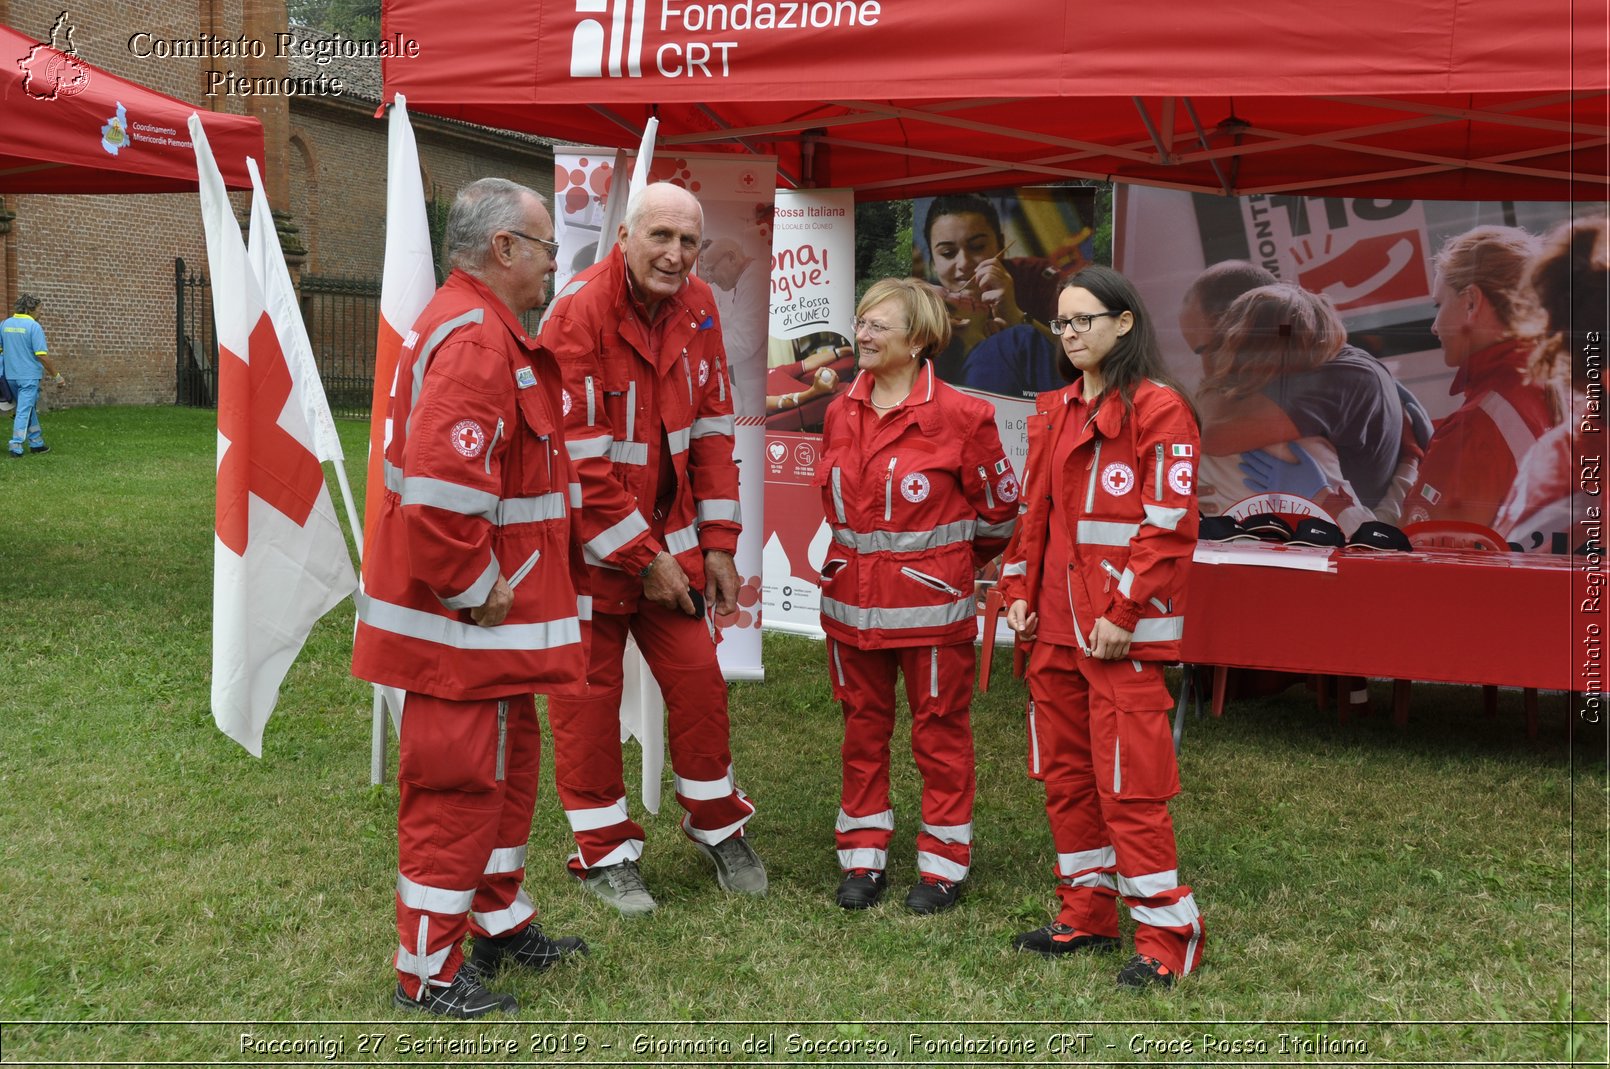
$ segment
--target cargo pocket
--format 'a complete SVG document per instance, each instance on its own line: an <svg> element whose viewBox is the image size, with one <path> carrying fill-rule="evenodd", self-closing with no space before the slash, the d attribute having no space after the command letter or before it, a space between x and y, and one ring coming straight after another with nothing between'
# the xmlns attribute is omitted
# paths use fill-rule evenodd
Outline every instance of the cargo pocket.
<svg viewBox="0 0 1610 1069"><path fill-rule="evenodd" d="M399 747L399 779L429 790L481 792L495 790L501 771L500 734L507 729L496 712L503 702L487 701L436 704L431 708L415 709L411 698L409 716L405 717Z"/></svg>
<svg viewBox="0 0 1610 1069"><path fill-rule="evenodd" d="M1173 744L1171 717L1173 703L1158 666L1125 660L1114 666L1115 723L1111 741L1110 779L1098 785L1120 800L1161 801L1174 797L1181 790Z"/></svg>

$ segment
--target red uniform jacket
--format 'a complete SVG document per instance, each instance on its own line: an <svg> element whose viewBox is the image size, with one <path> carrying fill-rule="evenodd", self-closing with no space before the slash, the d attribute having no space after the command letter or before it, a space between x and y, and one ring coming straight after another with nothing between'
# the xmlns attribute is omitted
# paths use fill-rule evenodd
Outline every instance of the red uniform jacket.
<svg viewBox="0 0 1610 1069"><path fill-rule="evenodd" d="M1137 388L1130 412L1116 395L1106 397L1093 418L1077 424L1073 417L1084 414L1081 383L1039 395L1028 423L1028 455L1023 510L1004 559L1000 588L1006 603L1021 599L1037 612L1049 539L1054 538L1053 510L1060 510L1062 523L1073 539L1065 552L1069 565L1065 585L1075 630L1083 648L1096 618L1103 617L1132 634L1131 660L1177 661L1184 625L1186 575L1195 546L1198 524L1194 478L1200 451L1199 429L1187 403L1171 389L1146 380ZM1067 453L1061 472L1053 476L1053 457ZM1071 449L1056 446L1060 435L1072 435Z"/></svg>
<svg viewBox="0 0 1610 1069"><path fill-rule="evenodd" d="M674 298L657 353L629 295L624 258L618 245L607 258L578 274L552 302L540 336L559 361L563 377L566 439L587 506L580 516L580 530L598 612L633 613L643 590L640 573L662 549L675 556L695 589L704 587L703 551L735 552L741 527L737 467L733 458L733 402L719 322L709 285L692 276ZM668 443L676 487L663 517L654 516L663 449Z"/></svg>
<svg viewBox="0 0 1610 1069"><path fill-rule="evenodd" d="M585 661L580 622L590 614L571 526L572 508L580 505L558 422L559 372L551 356L527 337L513 313L477 279L455 270L427 306L404 341L392 401L380 516L365 551L353 674L367 680L457 701L533 693L583 694ZM483 604L500 574L514 587L514 603L503 625L483 628L472 621L469 610Z"/></svg>
<svg viewBox="0 0 1610 1069"><path fill-rule="evenodd" d="M1544 385L1526 382L1525 369L1532 351L1529 343L1508 341L1471 354L1454 379L1449 392L1465 395L1463 404L1440 423L1419 466L1417 482L1404 501L1401 515L1404 525L1429 519L1450 519L1490 525L1514 483L1522 458L1554 420Z"/></svg>
<svg viewBox="0 0 1610 1069"><path fill-rule="evenodd" d="M822 569L822 624L827 636L863 650L973 642L978 635L973 591L975 570L1000 552L1013 531L1019 493L1018 481L1004 454L990 406L935 379L931 363L923 365L906 405L880 420L869 404L872 376L863 373L826 411L819 485L833 541Z"/></svg>

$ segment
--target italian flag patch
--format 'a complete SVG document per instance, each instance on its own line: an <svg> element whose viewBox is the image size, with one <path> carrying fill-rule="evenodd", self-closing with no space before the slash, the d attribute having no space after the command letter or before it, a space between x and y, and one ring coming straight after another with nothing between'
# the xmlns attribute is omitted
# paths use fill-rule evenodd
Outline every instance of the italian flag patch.
<svg viewBox="0 0 1610 1069"><path fill-rule="evenodd" d="M1176 444L1172 445L1172 457L1191 457L1194 451L1192 445L1187 444Z"/></svg>

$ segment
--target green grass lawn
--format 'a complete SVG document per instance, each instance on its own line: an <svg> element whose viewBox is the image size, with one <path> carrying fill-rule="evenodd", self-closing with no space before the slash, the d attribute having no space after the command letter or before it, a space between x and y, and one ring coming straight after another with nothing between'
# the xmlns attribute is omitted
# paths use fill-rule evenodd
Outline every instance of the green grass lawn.
<svg viewBox="0 0 1610 1069"><path fill-rule="evenodd" d="M738 777L760 805L749 832L771 871L771 894L760 901L725 896L679 830L673 797L651 818L643 869L662 910L631 922L589 897L563 871L570 840L546 767L529 852L527 885L548 930L585 936L592 957L542 976L505 976L499 985L521 998L521 1018L443 1025L391 1009L396 784L369 787L369 688L349 677L350 604L322 620L290 673L258 761L214 728L208 706L214 444L213 413L165 408L102 408L45 413L52 454L0 465L0 1063L432 1062L438 1064L995 1064L1260 1061L1606 1064L1607 808L1604 728L1573 719L1562 694L1544 694L1540 738L1524 738L1519 693L1504 692L1498 718L1483 718L1479 689L1417 685L1408 727L1391 727L1386 684L1376 683L1375 716L1341 725L1300 687L1188 724L1175 817L1182 865L1208 923L1207 966L1172 992L1135 995L1114 988L1118 958L1045 961L1011 952L1011 935L1051 919L1053 853L1037 786L1024 776L1023 688L1002 671L973 709L980 764L973 875L956 911L918 919L899 906L913 869L918 787L903 726L896 733L893 891L879 908L855 915L834 907L839 724L817 642L775 634L765 638L766 681L731 688ZM343 423L355 493L362 500L363 424Z"/></svg>

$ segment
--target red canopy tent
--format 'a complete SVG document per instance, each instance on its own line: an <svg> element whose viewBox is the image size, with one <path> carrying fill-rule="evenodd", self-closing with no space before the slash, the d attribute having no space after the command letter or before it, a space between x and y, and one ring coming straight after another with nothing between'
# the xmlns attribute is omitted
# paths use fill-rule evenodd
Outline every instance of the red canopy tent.
<svg viewBox="0 0 1610 1069"><path fill-rule="evenodd" d="M187 128L188 117L199 111L195 106L144 87L84 62L74 52L43 44L8 27L0 26L0 193L109 193L196 192L196 162ZM207 135L230 188L250 189L244 157L264 158L262 123L254 118L199 110Z"/></svg>
<svg viewBox="0 0 1610 1069"><path fill-rule="evenodd" d="M573 0L512 6L504 0L384 0L383 28L402 54L383 63L386 93L402 92L413 110L599 145L634 145L649 113L660 116L660 150L744 150L779 155L784 183L851 187L874 198L1090 178L1234 195L1295 192L1395 198L1600 200L1606 197L1610 112L1605 0L1358 0L1330 5L1284 0L1135 0L1101 5L1054 0L985 5L967 0Z"/></svg>

